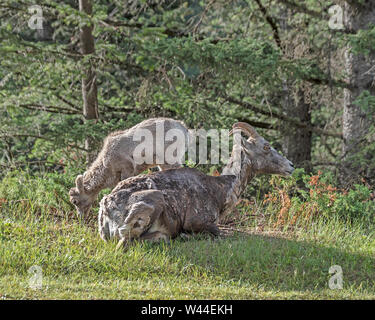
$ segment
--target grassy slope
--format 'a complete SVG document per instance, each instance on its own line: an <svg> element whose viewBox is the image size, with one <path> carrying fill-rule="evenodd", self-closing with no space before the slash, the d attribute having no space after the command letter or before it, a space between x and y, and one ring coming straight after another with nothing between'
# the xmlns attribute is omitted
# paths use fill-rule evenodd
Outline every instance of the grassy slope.
<svg viewBox="0 0 375 320"><path fill-rule="evenodd" d="M26 213L14 212L20 208L2 206L0 223L0 297L6 298L27 299L41 298L54 299L231 299L325 299L336 298L375 299L375 237L373 233L364 234L359 228L349 228L338 222L316 225L309 231L291 236L264 234L235 234L215 241L200 237L188 240L177 239L170 244L136 244L126 252L115 252L116 243L104 243L94 228L80 225L76 220L54 219L52 215L36 217ZM329 275L328 270L331 265L339 265L343 268L344 290L329 290L328 285ZM44 281L42 290L33 290L27 285L30 275L27 271L34 264L43 268Z"/></svg>

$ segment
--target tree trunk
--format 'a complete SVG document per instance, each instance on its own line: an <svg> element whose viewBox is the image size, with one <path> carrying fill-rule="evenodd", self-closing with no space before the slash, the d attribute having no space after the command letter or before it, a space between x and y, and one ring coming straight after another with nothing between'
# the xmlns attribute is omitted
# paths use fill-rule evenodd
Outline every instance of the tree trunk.
<svg viewBox="0 0 375 320"><path fill-rule="evenodd" d="M98 120L99 117L98 112L97 85L96 84L96 73L90 62L88 66L84 66L86 75L82 80L83 111L83 113L85 120ZM95 51L94 38L92 33L93 27L91 26L85 26L81 28L80 36L81 54L85 55L94 53ZM88 155L88 159L89 164L93 161L95 156L93 151L94 147L94 139L91 137L87 137L85 141L85 148L89 151ZM79 0L79 10L89 15L93 14L92 13L92 5L90 0Z"/></svg>
<svg viewBox="0 0 375 320"><path fill-rule="evenodd" d="M312 132L305 128L299 128L288 126L283 128L283 142L282 146L285 156L294 163L296 167L303 167L307 172L311 171L311 159L312 137ZM303 122L311 126L310 104L306 102L304 90L300 88L296 89L297 91L295 99L290 98L290 88L287 89L284 107L286 114L291 117L297 117L299 121Z"/></svg>
<svg viewBox="0 0 375 320"><path fill-rule="evenodd" d="M290 126L286 123L283 123L281 131L283 136L282 147L283 152L288 159L294 163L296 167L303 167L307 172L311 171L312 132L305 128L299 128ZM294 89L293 84L289 83L285 80L283 84L283 109L287 116L291 118L296 118L301 122L306 123L307 127L311 127L310 101L309 103L306 98L309 93L309 85L304 83L302 87ZM293 39L288 39L289 31L289 16L290 12L287 8L281 10L280 19L281 17L280 27L286 38L284 42L284 55L291 59L296 58L296 48ZM305 52L299 52L298 55L305 54Z"/></svg>
<svg viewBox="0 0 375 320"><path fill-rule="evenodd" d="M343 136L344 140L343 149L343 155L344 161L341 175L343 182L348 183L359 178L359 175L364 175L366 168L362 168L355 159L361 149L364 145L364 138L368 132L370 125L370 115L366 115L366 112L358 106L354 104L355 101L364 90L368 90L372 95L375 95L374 78L375 72L374 68L375 64L375 55L373 50L368 57L361 54L353 54L350 47L348 47L345 54L345 63L348 82L351 86L351 89L345 89L344 94L343 127ZM344 17L345 27L350 30L356 32L361 29L367 29L370 23L375 23L375 1L367 0L362 6L345 3L344 8Z"/></svg>

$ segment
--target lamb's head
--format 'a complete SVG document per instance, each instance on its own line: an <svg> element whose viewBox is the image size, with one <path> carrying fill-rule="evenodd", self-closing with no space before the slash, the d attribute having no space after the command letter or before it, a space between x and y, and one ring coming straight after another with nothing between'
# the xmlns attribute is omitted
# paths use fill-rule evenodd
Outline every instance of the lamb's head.
<svg viewBox="0 0 375 320"><path fill-rule="evenodd" d="M78 175L75 181L76 185L76 187L75 188L71 188L69 192L70 198L71 203L74 205L77 210L79 218L81 218L85 217L88 213L94 200L95 200L95 195L90 194L87 190L85 190L83 182L83 175Z"/></svg>
<svg viewBox="0 0 375 320"><path fill-rule="evenodd" d="M244 155L251 163L252 170L254 170L256 174L278 174L284 176L290 176L294 170L293 163L284 157L273 148L263 137L259 135L253 127L246 123L242 122L238 122L233 125L231 133L238 130L242 131L248 138L248 139L241 138L242 145L241 149Z"/></svg>

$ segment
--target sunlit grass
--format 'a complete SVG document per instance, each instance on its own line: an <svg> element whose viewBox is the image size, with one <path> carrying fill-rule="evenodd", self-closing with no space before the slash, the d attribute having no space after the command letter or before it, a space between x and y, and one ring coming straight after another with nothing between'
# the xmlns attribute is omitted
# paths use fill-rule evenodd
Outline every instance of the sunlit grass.
<svg viewBox="0 0 375 320"><path fill-rule="evenodd" d="M74 215L74 210L64 199L64 187L54 189L50 187L52 180L25 179L22 186L15 184L3 184L0 188L0 236L0 297L7 299L375 299L375 238L374 229L357 223L350 224L339 219L317 219L308 228L274 232L271 228L256 232L253 222L236 227L244 232L235 232L215 240L199 235L187 240L177 238L169 244L134 243L126 252L115 250L116 242L102 242L96 228L95 212L89 224L80 224ZM331 265L341 265L343 272L343 290L330 290L327 283L332 275L328 271ZM34 265L42 267L43 277L42 289L33 290L29 284L31 275L27 271ZM252 213L261 211L259 206ZM22 190L11 189L13 185Z"/></svg>
<svg viewBox="0 0 375 320"><path fill-rule="evenodd" d="M33 223L27 219L8 222L1 220L0 225L1 234L0 261L0 293L6 298L50 298L55 299L76 298L132 298L169 299L202 298L206 299L289 298L374 298L375 276L374 239L360 240L358 234L336 239L332 234L328 235L322 230L318 233L301 235L293 239L273 236L248 234L239 234L216 240L200 237L188 240L176 239L169 244L134 244L127 252L115 251L116 242L105 243L100 239L96 230L80 225L76 222L62 221L54 223L43 220ZM337 264L343 268L344 276L344 290L332 290L328 289L329 267ZM39 265L43 271L43 286L41 290L31 290L27 284L31 276L27 271L33 265Z"/></svg>

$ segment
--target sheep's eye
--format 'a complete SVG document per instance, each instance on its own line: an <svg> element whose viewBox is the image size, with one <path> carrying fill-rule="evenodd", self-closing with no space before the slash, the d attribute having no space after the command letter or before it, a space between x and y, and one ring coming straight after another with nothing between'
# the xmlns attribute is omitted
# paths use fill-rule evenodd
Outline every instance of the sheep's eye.
<svg viewBox="0 0 375 320"><path fill-rule="evenodd" d="M269 144L265 144L264 146L264 150L266 151L270 151L271 148Z"/></svg>

